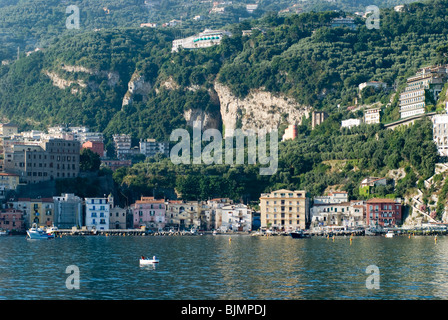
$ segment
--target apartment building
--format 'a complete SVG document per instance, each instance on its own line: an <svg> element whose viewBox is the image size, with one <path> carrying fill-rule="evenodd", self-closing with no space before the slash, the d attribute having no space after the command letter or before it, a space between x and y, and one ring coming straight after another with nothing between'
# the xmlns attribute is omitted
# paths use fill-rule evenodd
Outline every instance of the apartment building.
<svg viewBox="0 0 448 320"><path fill-rule="evenodd" d="M433 140L437 147L439 155L444 157L448 156L448 114L440 114L432 116L433 128Z"/></svg>
<svg viewBox="0 0 448 320"><path fill-rule="evenodd" d="M153 197L144 197L142 196L140 200L138 200L133 204L131 206L133 217L133 224L134 228L140 228L143 226L147 228L156 230L165 228L166 222L166 205L164 199L156 199Z"/></svg>
<svg viewBox="0 0 448 320"><path fill-rule="evenodd" d="M369 108L364 111L364 123L367 124L376 124L380 123L380 119L381 107L371 107L373 108Z"/></svg>
<svg viewBox="0 0 448 320"><path fill-rule="evenodd" d="M304 229L308 228L310 220L309 211L309 199L306 195L306 191L294 191L283 189L267 193L261 194L260 201L260 213L261 227L271 229L289 231L287 230Z"/></svg>
<svg viewBox="0 0 448 320"><path fill-rule="evenodd" d="M185 38L179 39L174 40L172 44L172 52L177 52L181 48L189 49L204 48L209 47L220 44L221 41L224 36L231 36L231 33L223 30L215 30L205 29L204 31L196 35Z"/></svg>
<svg viewBox="0 0 448 320"><path fill-rule="evenodd" d="M394 199L374 198L366 202L366 226L394 227L402 222L402 205L400 201Z"/></svg>
<svg viewBox="0 0 448 320"><path fill-rule="evenodd" d="M78 176L79 172L80 150L80 145L78 141L73 141L58 139L51 139L51 140L40 142L39 145L13 145L12 152L5 152L5 156L3 168L4 172L13 173L19 175L21 182L28 183L36 183L49 180L65 178L73 178Z"/></svg>
<svg viewBox="0 0 448 320"><path fill-rule="evenodd" d="M439 95L442 90L447 77L447 66L436 66L434 67L428 67L420 69L416 74L416 75L407 79L407 85L403 92L400 95L400 110L401 118L404 118L425 113L425 107L429 104L436 104Z"/></svg>
<svg viewBox="0 0 448 320"><path fill-rule="evenodd" d="M252 230L252 211L247 205L241 204L234 204L225 206L219 209L221 212L221 225L217 229L224 231L233 231L248 232Z"/></svg>
<svg viewBox="0 0 448 320"><path fill-rule="evenodd" d="M111 201L111 197L105 197L101 198L85 198L85 225L88 230L96 229L97 230L109 230L110 226L110 207L109 202Z"/></svg>
<svg viewBox="0 0 448 320"><path fill-rule="evenodd" d="M146 139L144 140L140 140L139 145L140 149L140 153L146 156L147 157L153 157L158 154L162 154L168 157L169 155L169 143L167 142L159 142L154 139Z"/></svg>

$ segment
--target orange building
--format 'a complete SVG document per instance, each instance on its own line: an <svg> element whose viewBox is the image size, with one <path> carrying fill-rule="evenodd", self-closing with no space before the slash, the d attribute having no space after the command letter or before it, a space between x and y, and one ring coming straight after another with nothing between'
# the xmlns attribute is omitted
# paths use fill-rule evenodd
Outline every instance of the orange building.
<svg viewBox="0 0 448 320"><path fill-rule="evenodd" d="M88 141L84 143L83 142L82 148L85 149L83 148L89 149L95 153L99 154L100 157L104 157L104 143L99 141Z"/></svg>

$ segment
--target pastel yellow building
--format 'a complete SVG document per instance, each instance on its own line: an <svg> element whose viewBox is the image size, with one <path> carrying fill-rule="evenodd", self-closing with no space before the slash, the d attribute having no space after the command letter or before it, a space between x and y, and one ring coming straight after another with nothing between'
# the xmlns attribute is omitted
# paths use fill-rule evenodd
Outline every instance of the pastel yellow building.
<svg viewBox="0 0 448 320"><path fill-rule="evenodd" d="M261 227L269 229L285 231L289 231L297 229L306 229L309 225L309 199L306 195L306 191L294 191L283 189L282 189L267 193L261 194L260 201L260 213Z"/></svg>
<svg viewBox="0 0 448 320"><path fill-rule="evenodd" d="M34 222L40 227L48 227L54 225L54 202L53 198L43 198L37 199L23 198L19 198L17 203L20 203L20 207L24 209L25 216L25 220L27 227L31 227Z"/></svg>

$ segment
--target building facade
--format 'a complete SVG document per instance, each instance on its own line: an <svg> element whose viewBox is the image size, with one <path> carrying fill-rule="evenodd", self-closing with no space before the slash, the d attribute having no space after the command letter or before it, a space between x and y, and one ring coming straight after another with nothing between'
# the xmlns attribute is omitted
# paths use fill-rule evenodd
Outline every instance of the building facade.
<svg viewBox="0 0 448 320"><path fill-rule="evenodd" d="M252 211L247 205L241 204L236 204L232 205L225 206L219 209L221 212L221 226L217 229L221 229L223 231L231 231L248 232L252 230Z"/></svg>
<svg viewBox="0 0 448 320"><path fill-rule="evenodd" d="M433 128L433 140L437 147L439 155L444 157L448 156L448 114L440 114L432 116Z"/></svg>
<svg viewBox="0 0 448 320"><path fill-rule="evenodd" d="M6 208L8 209L4 209L0 210L0 229L5 230L10 232L14 232L21 233L25 232L25 224L24 222L23 211L12 208Z"/></svg>
<svg viewBox="0 0 448 320"><path fill-rule="evenodd" d="M54 205L54 225L60 229L70 229L73 227L78 227L84 226L83 207L83 200L79 197L72 194L63 194L60 196L53 197Z"/></svg>
<svg viewBox="0 0 448 320"><path fill-rule="evenodd" d="M372 227L394 227L402 222L402 204L398 200L390 199L373 198L366 202L366 225Z"/></svg>
<svg viewBox="0 0 448 320"><path fill-rule="evenodd" d="M164 200L156 199L153 197L144 197L142 196L140 200L138 200L131 206L132 214L133 214L134 228L140 228L143 226L149 229L157 230L165 228L166 222L166 205Z"/></svg>
<svg viewBox="0 0 448 320"><path fill-rule="evenodd" d="M220 44L221 41L224 36L231 36L231 33L223 30L213 30L205 29L204 31L196 35L189 37L181 39L177 39L173 41L172 46L172 52L177 52L181 48L189 49L204 48L209 47Z"/></svg>
<svg viewBox="0 0 448 320"><path fill-rule="evenodd" d="M157 155L158 154L162 154L168 157L169 155L169 143L167 142L158 142L154 139L147 139L145 140L141 140L139 144L140 148L140 153L146 156L147 157L153 157Z"/></svg>
<svg viewBox="0 0 448 320"><path fill-rule="evenodd" d="M269 193L261 194L260 201L260 213L261 227L271 229L289 231L287 230L304 229L308 228L310 220L309 211L309 199L306 195L306 191L294 191L283 189Z"/></svg>
<svg viewBox="0 0 448 320"><path fill-rule="evenodd" d="M13 173L19 176L20 182L29 183L36 183L51 180L65 178L76 178L79 174L80 150L80 145L78 141L73 141L57 139L50 140L41 142L39 145L14 145L11 153L5 153L4 168L5 172Z"/></svg>
<svg viewBox="0 0 448 320"><path fill-rule="evenodd" d="M109 230L110 212L110 207L109 203L111 198L102 197L104 198L85 198L85 225L88 230L96 229L97 230Z"/></svg>
<svg viewBox="0 0 448 320"><path fill-rule="evenodd" d="M369 108L364 111L364 123L367 124L376 124L380 123L380 119L381 107L372 107L374 108Z"/></svg>
<svg viewBox="0 0 448 320"><path fill-rule="evenodd" d="M439 95L442 90L447 77L447 66L436 66L434 67L428 67L420 69L416 74L416 75L407 79L407 85L403 92L400 95L400 112L401 118L405 118L425 113L426 111L425 107L429 104L435 105Z"/></svg>
<svg viewBox="0 0 448 320"><path fill-rule="evenodd" d="M104 157L105 154L104 143L100 141L87 141L82 144L82 148L89 149L93 152L99 155L100 157Z"/></svg>

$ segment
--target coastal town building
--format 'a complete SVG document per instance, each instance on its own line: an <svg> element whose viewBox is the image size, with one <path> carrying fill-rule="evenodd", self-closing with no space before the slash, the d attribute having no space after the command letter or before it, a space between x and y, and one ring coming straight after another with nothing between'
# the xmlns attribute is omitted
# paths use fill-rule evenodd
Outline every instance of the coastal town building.
<svg viewBox="0 0 448 320"><path fill-rule="evenodd" d="M224 36L229 36L233 35L229 32L224 30L215 30L205 29L204 31L196 35L191 36L186 38L178 39L174 40L172 44L172 52L177 52L181 48L190 49L203 48L210 47L215 45L219 45L221 41Z"/></svg>
<svg viewBox="0 0 448 320"><path fill-rule="evenodd" d="M377 198L373 198L366 201L366 225L372 227L394 227L402 222L402 204L396 199Z"/></svg>
<svg viewBox="0 0 448 320"><path fill-rule="evenodd" d="M8 207L23 211L24 217L24 223L26 228L31 227L34 223L40 227L48 227L54 225L54 204L52 198L40 198L36 199L26 198L19 198L16 202L9 205Z"/></svg>
<svg viewBox="0 0 448 320"><path fill-rule="evenodd" d="M117 159L122 160L129 159L131 156L131 136L127 134L114 134L113 137L114 145Z"/></svg>
<svg viewBox="0 0 448 320"><path fill-rule="evenodd" d="M101 161L101 165L109 168L113 171L115 171L120 168L125 167L129 167L132 165L132 161L130 160L126 160L108 159L102 159Z"/></svg>
<svg viewBox="0 0 448 320"><path fill-rule="evenodd" d="M88 230L96 229L97 230L109 230L110 212L110 203L113 199L110 195L109 197L97 198L85 198L85 225Z"/></svg>
<svg viewBox="0 0 448 320"><path fill-rule="evenodd" d="M390 183L387 178L383 177L382 178L376 177L365 177L361 182L359 188L359 194L366 196L374 192L375 187L380 186L385 186L389 184L387 183Z"/></svg>
<svg viewBox="0 0 448 320"><path fill-rule="evenodd" d="M415 76L408 78L406 87L400 95L400 112L401 118L405 118L426 113L426 106L431 104L435 106L439 95L442 90L447 77L447 66L433 66L423 68L418 71Z"/></svg>
<svg viewBox="0 0 448 320"><path fill-rule="evenodd" d="M215 230L219 229L222 224L222 213L221 208L234 204L234 201L228 198L213 198L215 199L208 200L207 203L207 207L209 208L211 221L210 222L209 230Z"/></svg>
<svg viewBox="0 0 448 320"><path fill-rule="evenodd" d="M331 22L331 26L332 28L339 27L346 27L352 29L356 29L357 27L357 25L353 17L341 17L339 18L334 18Z"/></svg>
<svg viewBox="0 0 448 320"><path fill-rule="evenodd" d="M341 127L344 128L349 128L349 129L353 127L358 126L361 124L361 119L348 119L346 120L342 120L341 123Z"/></svg>
<svg viewBox="0 0 448 320"><path fill-rule="evenodd" d="M4 152L4 157L3 169L5 172L17 174L20 178L20 182L29 183L36 183L44 181L65 178L73 178L77 177L79 173L80 151L80 145L78 141L74 141L58 139L53 139L40 142L39 145L13 145L12 152Z"/></svg>
<svg viewBox="0 0 448 320"><path fill-rule="evenodd" d="M324 198L325 201L316 201L315 197L314 203L311 209L311 223L310 228L314 231L331 231L335 229L345 230L361 228L365 226L365 203L362 201L348 201L348 197L332 197L331 196Z"/></svg>
<svg viewBox="0 0 448 320"><path fill-rule="evenodd" d="M438 150L438 154L443 157L448 157L448 114L437 114L432 117L433 127L433 140L436 145Z"/></svg>
<svg viewBox="0 0 448 320"><path fill-rule="evenodd" d="M241 204L233 204L225 206L219 209L221 212L221 225L217 228L223 231L234 231L247 232L251 231L252 227L252 211L247 205Z"/></svg>
<svg viewBox="0 0 448 320"><path fill-rule="evenodd" d="M387 84L383 82L377 81L368 81L370 82L365 82L358 85L359 92L361 92L364 88L368 87L372 87L376 89L383 89L387 88Z"/></svg>
<svg viewBox="0 0 448 320"><path fill-rule="evenodd" d="M131 228L133 218L131 210L127 208L122 208L118 206L114 206L114 202L110 202L110 214L109 225L110 229L126 229Z"/></svg>
<svg viewBox="0 0 448 320"><path fill-rule="evenodd" d="M57 228L62 229L70 229L73 227L79 227L84 226L83 207L84 206L83 201L81 198L72 193L62 194L61 196L57 196L53 197L54 207L54 224Z"/></svg>
<svg viewBox="0 0 448 320"><path fill-rule="evenodd" d="M25 230L25 225L23 215L23 211L12 208L8 208L4 209L0 209L0 229L3 230L13 233L15 232L19 233L23 233Z"/></svg>
<svg viewBox="0 0 448 320"><path fill-rule="evenodd" d="M309 199L306 195L306 191L293 191L284 189L280 189L269 193L262 193L260 199L260 212L261 228L272 228L276 230L291 230L300 229L304 230L308 227L310 220L310 216Z"/></svg>
<svg viewBox="0 0 448 320"><path fill-rule="evenodd" d="M5 192L10 191L16 190L19 184L19 175L17 174L12 173L0 172L0 187L4 187L3 188Z"/></svg>
<svg viewBox="0 0 448 320"><path fill-rule="evenodd" d="M157 155L158 154L162 154L168 157L169 155L169 143L167 142L159 142L154 139L146 139L144 140L140 140L139 145L140 149L140 153L146 156L147 157L153 157Z"/></svg>
<svg viewBox="0 0 448 320"><path fill-rule="evenodd" d="M364 111L364 123L367 124L376 124L380 123L380 117L381 107L371 107L373 108L369 108Z"/></svg>
<svg viewBox="0 0 448 320"><path fill-rule="evenodd" d="M286 130L282 137L282 141L289 140L291 139L292 140L296 138L297 136L297 125L295 124L290 124Z"/></svg>
<svg viewBox="0 0 448 320"><path fill-rule="evenodd" d="M166 205L164 199L156 199L153 197L144 197L142 196L140 200L138 200L133 204L131 206L133 217L133 228L139 228L144 227L148 229L152 229L159 230L164 228L166 224Z"/></svg>
<svg viewBox="0 0 448 320"><path fill-rule="evenodd" d="M18 134L18 126L12 123L7 123L3 124L0 124L0 136L11 136L15 134Z"/></svg>
<svg viewBox="0 0 448 320"><path fill-rule="evenodd" d="M88 149L97 154L101 157L104 157L105 155L104 143L100 141L87 141L82 144L82 149Z"/></svg>
<svg viewBox="0 0 448 320"><path fill-rule="evenodd" d="M348 193L345 191L333 191L328 194L329 195L323 196L318 196L313 199L314 204L332 204L339 203L348 202Z"/></svg>

